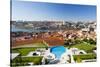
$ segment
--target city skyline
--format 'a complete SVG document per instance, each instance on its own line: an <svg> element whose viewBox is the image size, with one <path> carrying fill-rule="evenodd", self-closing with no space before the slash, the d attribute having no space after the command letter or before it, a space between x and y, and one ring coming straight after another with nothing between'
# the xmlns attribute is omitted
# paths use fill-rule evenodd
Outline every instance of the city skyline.
<svg viewBox="0 0 100 67"><path fill-rule="evenodd" d="M51 20L55 20L60 21L58 20L71 21L96 21L96 6L90 5L80 5L64 4L53 3L37 2L31 2L21 1L13 0L12 3L12 20L17 20L32 21L40 21Z"/></svg>

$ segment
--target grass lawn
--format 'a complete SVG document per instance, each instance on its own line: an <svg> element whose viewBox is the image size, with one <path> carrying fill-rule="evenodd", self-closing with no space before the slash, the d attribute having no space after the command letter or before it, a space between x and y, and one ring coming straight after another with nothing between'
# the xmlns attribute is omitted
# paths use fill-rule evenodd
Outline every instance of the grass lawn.
<svg viewBox="0 0 100 67"><path fill-rule="evenodd" d="M38 48L44 48L48 47L48 45L43 43L34 43L30 44L17 46L11 49L11 52L14 53L19 53L23 56L26 56L30 51L34 51Z"/></svg>
<svg viewBox="0 0 100 67"><path fill-rule="evenodd" d="M93 50L96 46L85 42L83 43L77 44L70 47L70 48L74 47L79 49L82 50L86 51L87 52L92 52Z"/></svg>
<svg viewBox="0 0 100 67"><path fill-rule="evenodd" d="M17 52L21 54L21 56L25 56L26 55L31 51L35 51L36 48L28 47L24 48L14 48L10 50L14 53L16 53Z"/></svg>

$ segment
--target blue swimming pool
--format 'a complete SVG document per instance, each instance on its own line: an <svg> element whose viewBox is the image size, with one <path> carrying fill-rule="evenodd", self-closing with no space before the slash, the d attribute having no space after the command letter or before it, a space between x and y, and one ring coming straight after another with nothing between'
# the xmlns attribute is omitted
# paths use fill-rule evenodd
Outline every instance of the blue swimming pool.
<svg viewBox="0 0 100 67"><path fill-rule="evenodd" d="M55 54L56 58L59 59L64 52L66 52L67 49L63 46L53 46L55 47L51 47L50 50L51 53Z"/></svg>

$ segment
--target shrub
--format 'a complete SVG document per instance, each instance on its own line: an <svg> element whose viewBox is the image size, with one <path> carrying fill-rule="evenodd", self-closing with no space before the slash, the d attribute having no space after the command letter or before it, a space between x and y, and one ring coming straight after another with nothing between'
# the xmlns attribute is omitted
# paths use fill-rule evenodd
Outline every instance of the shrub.
<svg viewBox="0 0 100 67"><path fill-rule="evenodd" d="M91 54L79 55L73 55L75 61L77 61L80 57L81 60L92 59L96 59L96 54L91 53Z"/></svg>

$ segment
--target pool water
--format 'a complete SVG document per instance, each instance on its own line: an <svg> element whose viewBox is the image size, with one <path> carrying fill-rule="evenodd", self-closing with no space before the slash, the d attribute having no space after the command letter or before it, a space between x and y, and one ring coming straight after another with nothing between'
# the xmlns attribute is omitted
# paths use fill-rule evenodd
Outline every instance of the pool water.
<svg viewBox="0 0 100 67"><path fill-rule="evenodd" d="M56 47L51 47L50 52L54 54L55 54L56 58L59 59L60 59L61 55L66 52L66 48L63 46L54 46Z"/></svg>

